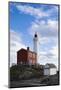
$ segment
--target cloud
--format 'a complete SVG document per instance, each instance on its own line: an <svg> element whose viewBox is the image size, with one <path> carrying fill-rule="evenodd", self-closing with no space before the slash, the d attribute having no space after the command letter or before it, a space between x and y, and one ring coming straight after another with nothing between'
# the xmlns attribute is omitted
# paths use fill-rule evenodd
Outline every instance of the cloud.
<svg viewBox="0 0 61 90"><path fill-rule="evenodd" d="M43 20L39 20L32 22L31 27L30 25L29 30L30 34L34 34L35 32L39 32L42 37L54 37L58 35L58 21L56 21L48 19L47 21Z"/></svg>
<svg viewBox="0 0 61 90"><path fill-rule="evenodd" d="M42 64L51 63L55 64L57 67L58 70L58 61L59 63L58 56L58 45L57 45L55 46L51 49L49 51L47 50L46 52L42 50L42 51L39 52L38 61L38 63Z"/></svg>
<svg viewBox="0 0 61 90"><path fill-rule="evenodd" d="M50 51L55 57L56 58L58 59L58 42L55 47L54 45Z"/></svg>
<svg viewBox="0 0 61 90"><path fill-rule="evenodd" d="M41 63L45 64L46 63L51 63L51 62L57 65L58 60L57 55L58 57L58 50L57 52L56 48L58 45L57 46L58 40L58 21L51 18L56 18L57 20L58 16L58 7L57 6L53 6L45 11L45 10L42 9L44 8L37 8L27 5L23 5L19 4L21 5L16 5L16 7L20 12L21 14L21 12L25 14L31 15L36 18L35 19L35 20L31 22L31 24L29 28L28 27L28 32L32 37L36 31L38 34L38 36L39 40L38 38L39 42L38 40L39 44L39 48L38 46L39 50L38 52L39 58L38 62ZM47 20L44 20L46 19L47 17ZM44 19L42 19L43 17Z"/></svg>
<svg viewBox="0 0 61 90"><path fill-rule="evenodd" d="M38 35L38 46L39 44L38 49L38 61L40 64L53 63L58 67L58 57L57 59L58 55L58 21L54 20L52 20L48 19L47 21L43 20L39 21L41 20L36 20L33 22L32 23L30 27L29 26L28 31L31 36L33 36L36 31Z"/></svg>
<svg viewBox="0 0 61 90"><path fill-rule="evenodd" d="M14 31L15 30L10 30L10 67L14 62L16 65L17 61L17 51L22 48L26 48L27 47L23 44L21 35L18 35L20 34Z"/></svg>
<svg viewBox="0 0 61 90"><path fill-rule="evenodd" d="M35 7L29 5L31 4L27 5L29 4L24 5L26 4L15 4L16 8L18 9L20 13L31 15L36 18L35 19L32 23L31 21L31 27L30 25L29 30L32 31L30 32L34 34L35 30L37 32L38 31L41 35L41 36L45 37L43 36L47 37L50 36L48 37L52 36L50 37L54 36L52 37L57 36L58 30L58 21L51 18L58 18L58 6L54 5L49 5L51 6L47 5L43 5L43 7L37 7L39 8ZM44 8L45 8L48 7L48 9L44 10ZM47 21L44 20L47 18ZM49 9L49 7L50 7L50 8ZM41 19L42 19L42 20L41 21ZM57 33L56 34L56 32L57 32Z"/></svg>
<svg viewBox="0 0 61 90"><path fill-rule="evenodd" d="M38 33L38 42L39 42L39 46L40 46L40 48L42 48L43 50L48 49L48 50L51 49L51 47L52 47L58 43L58 21L49 20L47 22L43 20L40 21L38 20L38 21L32 22L31 26L28 28L28 31L30 35L33 36L36 31ZM42 47L43 47L43 48Z"/></svg>
<svg viewBox="0 0 61 90"><path fill-rule="evenodd" d="M39 8L35 8L31 6L27 5L23 5L19 4L21 5L16 5L16 7L19 11L25 13L23 14L28 14L33 16L37 18L40 18L49 16L49 14L41 10L43 9Z"/></svg>
<svg viewBox="0 0 61 90"><path fill-rule="evenodd" d="M58 8L59 10L58 6L52 6L51 9L48 9L47 12L49 15L50 16L52 16L52 19L54 15L57 20L58 18Z"/></svg>
<svg viewBox="0 0 61 90"><path fill-rule="evenodd" d="M52 4L50 8L48 7L48 5L47 6L46 5L43 5L43 7L38 7L38 8L37 7L34 7L29 5L22 5L21 3L19 6L18 4L15 5L17 9L20 11L20 13L22 12L22 13L27 14L32 16L35 17L36 19L40 19L44 17L47 17L47 18L50 17L51 18L52 15L52 18L56 18L56 19L59 19L57 17L58 16L58 6L53 6ZM43 7L45 8L48 7L48 9L45 10L43 10ZM45 6L45 7L44 6ZM56 16L56 17L55 16Z"/></svg>
<svg viewBox="0 0 61 90"><path fill-rule="evenodd" d="M35 7L29 5L31 4L25 4L27 5L23 4L15 4L16 9L21 13L18 14L24 13L22 14L27 14L28 16L30 15L34 17L34 21L31 22L30 27L28 27L28 33L30 36L34 36L34 33L37 32L38 32L38 37L39 45L38 49L39 48L38 54L39 52L39 58L38 62L41 64L49 63L53 63L57 65L58 63L58 43L57 45L58 41L58 20L57 22L58 18L58 6L55 6L51 5L50 9L48 6L50 5L46 6L47 7L49 8L47 9L46 10L44 6L42 7L37 7L39 8ZM22 47L26 48L25 47L24 43L23 45L21 34L19 37L18 33L15 32L11 30L11 41L10 45L11 43L10 47L11 45L10 50L11 50L10 53L11 53L10 56L11 54L10 58L11 62L15 62L14 61L16 62L16 54L17 50L18 50Z"/></svg>

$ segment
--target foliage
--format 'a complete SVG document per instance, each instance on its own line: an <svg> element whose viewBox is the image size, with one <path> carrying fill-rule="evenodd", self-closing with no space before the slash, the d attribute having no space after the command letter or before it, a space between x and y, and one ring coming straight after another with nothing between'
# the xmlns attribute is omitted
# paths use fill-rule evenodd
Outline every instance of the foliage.
<svg viewBox="0 0 61 90"><path fill-rule="evenodd" d="M27 65L14 65L16 66L12 66L10 69L10 80L18 80L27 79L39 77L43 74L43 71L40 67L39 65L38 67L34 65L31 66Z"/></svg>

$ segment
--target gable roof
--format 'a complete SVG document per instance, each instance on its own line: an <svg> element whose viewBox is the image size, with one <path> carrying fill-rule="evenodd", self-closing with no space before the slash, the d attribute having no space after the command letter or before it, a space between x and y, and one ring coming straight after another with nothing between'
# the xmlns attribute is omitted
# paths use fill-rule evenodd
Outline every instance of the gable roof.
<svg viewBox="0 0 61 90"><path fill-rule="evenodd" d="M44 67L45 68L55 68L57 67L53 64L51 64L47 63Z"/></svg>
<svg viewBox="0 0 61 90"><path fill-rule="evenodd" d="M25 51L27 52L27 49L21 48L21 49L16 52ZM36 52L32 51L29 50L29 52L36 54Z"/></svg>

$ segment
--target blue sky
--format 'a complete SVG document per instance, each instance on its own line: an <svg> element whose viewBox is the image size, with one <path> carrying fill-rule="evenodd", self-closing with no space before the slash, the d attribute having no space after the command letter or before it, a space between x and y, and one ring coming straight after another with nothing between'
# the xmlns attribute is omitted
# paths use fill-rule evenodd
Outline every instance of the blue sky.
<svg viewBox="0 0 61 90"><path fill-rule="evenodd" d="M26 48L28 45L32 51L33 49L33 37L35 32L39 33L38 34L38 43L39 45L38 50L39 56L38 63L43 64L50 63L54 63L58 68L58 6L56 5L39 4L31 3L18 3L10 2L9 5L9 14L10 18L9 16L10 21L9 19L10 25L10 64L15 63L16 63L17 59L16 57L16 53L19 49L23 48L27 49Z"/></svg>

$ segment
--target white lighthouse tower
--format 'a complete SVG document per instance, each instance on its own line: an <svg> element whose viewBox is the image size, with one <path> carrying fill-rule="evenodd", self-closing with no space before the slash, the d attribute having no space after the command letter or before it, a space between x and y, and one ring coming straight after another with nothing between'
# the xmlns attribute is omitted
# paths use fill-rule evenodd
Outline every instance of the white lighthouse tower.
<svg viewBox="0 0 61 90"><path fill-rule="evenodd" d="M34 52L37 53L37 61L38 59L38 36L36 32L33 39L34 45ZM37 63L37 62L36 61L36 63Z"/></svg>

